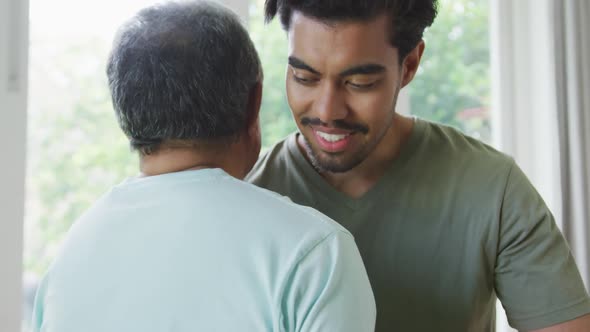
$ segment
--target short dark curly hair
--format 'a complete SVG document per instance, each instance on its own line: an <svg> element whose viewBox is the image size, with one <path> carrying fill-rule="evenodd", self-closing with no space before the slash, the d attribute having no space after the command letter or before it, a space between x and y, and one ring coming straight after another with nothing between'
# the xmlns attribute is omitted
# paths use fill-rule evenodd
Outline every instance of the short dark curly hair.
<svg viewBox="0 0 590 332"><path fill-rule="evenodd" d="M221 5L206 1L189 1L185 2L170 2L145 8L122 26L114 42L107 66L107 75L114 107L120 127L129 139L131 148L145 155L153 153L166 141L210 141L234 139L247 127L247 105L252 88L262 79L262 70L258 54L246 30L237 15Z"/></svg>
<svg viewBox="0 0 590 332"><path fill-rule="evenodd" d="M391 44L399 50L400 62L412 50L413 50L422 39L424 30L432 24L437 14L438 5L437 0L265 0L265 18L268 23L278 14L283 28L288 31L291 21L291 15L295 10L307 16L322 20L334 22L349 20L354 21L364 21L372 19L381 14L386 13L391 17Z"/></svg>

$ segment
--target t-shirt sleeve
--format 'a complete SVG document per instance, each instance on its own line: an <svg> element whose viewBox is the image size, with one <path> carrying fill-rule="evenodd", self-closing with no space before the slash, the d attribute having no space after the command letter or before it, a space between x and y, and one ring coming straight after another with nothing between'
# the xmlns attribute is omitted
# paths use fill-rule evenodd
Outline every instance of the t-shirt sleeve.
<svg viewBox="0 0 590 332"><path fill-rule="evenodd" d="M364 266L357 248L351 235L342 231L338 231L331 234L302 257L293 269L286 283L281 303L281 331L290 332L313 332L328 331L351 332L365 332L374 331L376 312L374 298Z"/></svg>
<svg viewBox="0 0 590 332"><path fill-rule="evenodd" d="M517 165L513 163L508 177L502 204L500 220L500 237L495 272L495 285L497 294L507 314L509 323L518 330L532 330L558 324L578 317L590 312L590 301L569 247L556 224L554 218L543 200Z"/></svg>

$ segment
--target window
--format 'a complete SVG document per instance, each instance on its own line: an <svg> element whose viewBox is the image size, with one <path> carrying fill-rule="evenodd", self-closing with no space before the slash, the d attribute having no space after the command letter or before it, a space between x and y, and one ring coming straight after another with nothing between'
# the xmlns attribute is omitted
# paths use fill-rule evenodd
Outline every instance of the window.
<svg viewBox="0 0 590 332"><path fill-rule="evenodd" d="M489 71L490 65L489 30L489 19L488 0L441 0L438 15L434 24L425 33L426 48L421 66L415 79L408 87L410 98L410 112L423 118L457 127L467 134L487 142L491 142L491 125L489 113L490 93L491 87Z"/></svg>

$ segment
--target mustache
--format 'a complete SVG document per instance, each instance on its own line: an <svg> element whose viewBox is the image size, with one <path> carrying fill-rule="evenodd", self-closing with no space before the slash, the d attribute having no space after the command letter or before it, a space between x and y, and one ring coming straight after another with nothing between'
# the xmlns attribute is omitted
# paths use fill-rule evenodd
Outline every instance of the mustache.
<svg viewBox="0 0 590 332"><path fill-rule="evenodd" d="M356 123L349 123L342 120L335 120L330 123L326 123L322 121L318 118L309 118L305 117L300 120L301 125L304 126L312 125L313 126L322 126L353 131L360 132L364 134L367 134L369 130L366 126Z"/></svg>

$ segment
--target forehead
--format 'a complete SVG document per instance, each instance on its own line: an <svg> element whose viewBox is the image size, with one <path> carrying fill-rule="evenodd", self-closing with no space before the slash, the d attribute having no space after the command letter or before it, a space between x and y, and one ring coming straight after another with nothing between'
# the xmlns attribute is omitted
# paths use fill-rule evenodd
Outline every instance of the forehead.
<svg viewBox="0 0 590 332"><path fill-rule="evenodd" d="M323 68L327 66L332 67L346 67L369 63L381 64L386 67L397 64L397 49L392 46L390 38L391 34L389 15L382 15L368 21L347 21L327 22L306 16L296 10L292 16L288 32L289 46L289 55L297 57L313 67Z"/></svg>

